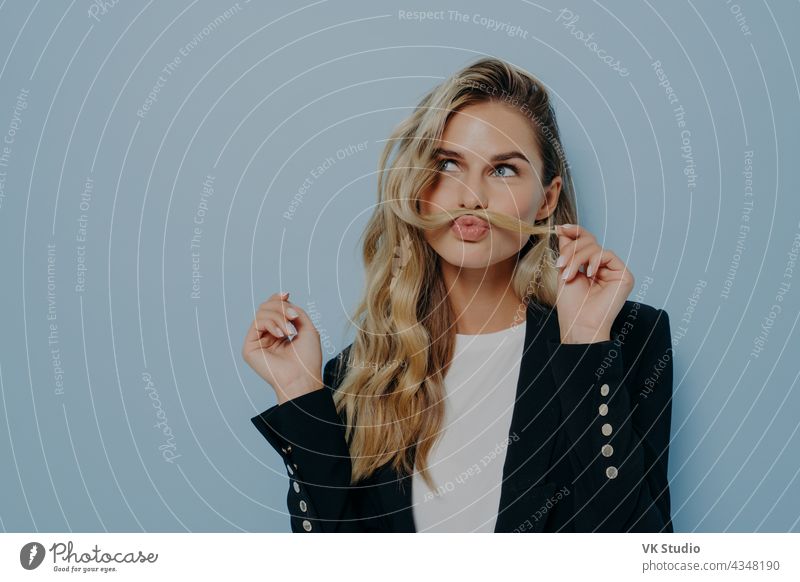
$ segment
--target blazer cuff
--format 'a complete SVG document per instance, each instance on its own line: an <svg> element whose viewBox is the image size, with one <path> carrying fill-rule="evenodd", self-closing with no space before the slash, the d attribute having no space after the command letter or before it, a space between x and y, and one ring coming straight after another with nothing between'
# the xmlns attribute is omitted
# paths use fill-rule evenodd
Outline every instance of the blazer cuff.
<svg viewBox="0 0 800 582"><path fill-rule="evenodd" d="M584 467L594 465L602 480L606 479L605 470L608 466L615 465L622 454L627 452L632 444L631 421L631 399L625 384L625 371L620 348L611 340L585 344L564 344L554 340L548 340L557 397L560 403L565 432L573 444L573 450Z"/></svg>
<svg viewBox="0 0 800 582"><path fill-rule="evenodd" d="M600 395L599 388L608 383L609 394L602 399L612 398L622 382L624 375L624 365L621 351L613 340L603 341L585 344L565 344L550 338L547 342L550 351L551 367L561 401L571 410L581 402L592 387L597 387L597 395Z"/></svg>
<svg viewBox="0 0 800 582"><path fill-rule="evenodd" d="M345 476L345 472L349 472L350 458L345 436L345 428L335 406L331 390L328 386L291 399L281 404L276 404L250 419L252 423L276 451L283 457L286 464L299 468L305 482L311 484L332 484L331 481L346 480L349 484L349 474ZM330 473L335 467L336 478Z"/></svg>

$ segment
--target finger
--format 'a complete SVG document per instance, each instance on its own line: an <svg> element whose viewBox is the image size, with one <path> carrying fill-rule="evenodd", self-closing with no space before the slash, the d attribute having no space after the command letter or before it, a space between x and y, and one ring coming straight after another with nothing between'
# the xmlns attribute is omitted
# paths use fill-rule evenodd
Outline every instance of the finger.
<svg viewBox="0 0 800 582"><path fill-rule="evenodd" d="M612 252L602 248L603 247L599 247L589 260L586 272L587 276L591 278L597 278L602 265L607 264L611 259L612 255L616 256Z"/></svg>
<svg viewBox="0 0 800 582"><path fill-rule="evenodd" d="M282 341L282 338L278 338L270 333L265 333L262 337L253 324L250 329L255 331L255 335L248 333L242 349L243 354L248 354L254 350L269 348Z"/></svg>
<svg viewBox="0 0 800 582"><path fill-rule="evenodd" d="M567 229L559 229L558 232L559 250L560 254L565 254L571 244L590 242L597 242L594 236L588 231L576 225L568 225L571 227ZM565 225L560 225L558 226L562 227Z"/></svg>
<svg viewBox="0 0 800 582"><path fill-rule="evenodd" d="M596 244L592 239L586 238L578 238L580 239L571 240L563 245L560 249L560 254L558 259L556 262L556 266L560 268L566 267L572 265L574 270L578 268L574 266L576 254L582 252L583 249L596 245Z"/></svg>
<svg viewBox="0 0 800 582"><path fill-rule="evenodd" d="M294 303L290 303L286 309L288 315L289 308L293 309L297 313L297 317L292 318L292 322L301 333L303 329L307 329L316 331L314 324L309 315L304 310Z"/></svg>
<svg viewBox="0 0 800 582"><path fill-rule="evenodd" d="M596 276L597 278L601 278L605 276L612 275L617 278L624 273L627 268L624 262L612 251L608 250L604 250L599 258Z"/></svg>
<svg viewBox="0 0 800 582"><path fill-rule="evenodd" d="M278 299L283 299L288 298L289 292L284 291L282 292L278 292L271 295L267 300L268 301Z"/></svg>
<svg viewBox="0 0 800 582"><path fill-rule="evenodd" d="M598 270L602 256L602 251L595 253L590 259L586 271L586 275L591 279L597 275Z"/></svg>
<svg viewBox="0 0 800 582"><path fill-rule="evenodd" d="M556 230L559 238L564 237L568 239L575 239L583 237L587 237L594 238L594 235L589 231L580 225L566 224L556 225Z"/></svg>
<svg viewBox="0 0 800 582"><path fill-rule="evenodd" d="M272 347L278 340L270 335L266 335L255 342L251 347L252 348L258 347L263 349Z"/></svg>
<svg viewBox="0 0 800 582"><path fill-rule="evenodd" d="M561 278L567 282L573 279L577 274L581 266L587 265L591 259L601 251L601 247L592 241L586 241L582 246L575 251L570 262L566 266L563 271Z"/></svg>
<svg viewBox="0 0 800 582"><path fill-rule="evenodd" d="M300 313L297 306L285 300L269 300L269 301L262 303L258 311L273 311L281 313L286 319L296 319L300 317Z"/></svg>
<svg viewBox="0 0 800 582"><path fill-rule="evenodd" d="M287 335L293 335L297 333L297 325L290 320L291 318L280 308L270 307L268 308L261 308L257 313L256 318L265 318L278 324L282 330L288 332ZM296 317L294 321L299 325L299 321ZM299 319L299 312L297 316Z"/></svg>
<svg viewBox="0 0 800 582"><path fill-rule="evenodd" d="M256 321L254 319L246 335L243 347L243 353L249 353L255 346L262 347L270 347L277 342L282 341L282 338L276 335L278 330L274 333L267 331L262 331Z"/></svg>
<svg viewBox="0 0 800 582"><path fill-rule="evenodd" d="M266 305L274 301L279 301L287 299L289 295L289 292L279 292L271 295L264 301L258 306L260 307Z"/></svg>
<svg viewBox="0 0 800 582"><path fill-rule="evenodd" d="M290 331L289 324L283 320L279 316L265 313L259 313L255 319L255 325L259 330L268 332L277 337L282 338L291 335Z"/></svg>
<svg viewBox="0 0 800 582"><path fill-rule="evenodd" d="M583 249L579 258L576 258L576 263L585 266L584 273L587 277L592 278L597 272L598 265L602 256L603 248L595 242Z"/></svg>
<svg viewBox="0 0 800 582"><path fill-rule="evenodd" d="M246 334L245 341L247 343L251 343L257 341L261 338L262 332L257 328L256 323L254 318Z"/></svg>
<svg viewBox="0 0 800 582"><path fill-rule="evenodd" d="M593 245L597 244L592 238L582 238L575 239L564 239L559 248L560 256L565 256L565 260L571 259L574 254L589 245Z"/></svg>

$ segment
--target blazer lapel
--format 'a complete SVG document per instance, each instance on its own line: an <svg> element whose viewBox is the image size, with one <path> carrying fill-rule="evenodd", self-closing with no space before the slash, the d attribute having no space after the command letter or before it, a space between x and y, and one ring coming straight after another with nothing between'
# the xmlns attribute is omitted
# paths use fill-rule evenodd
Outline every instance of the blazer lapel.
<svg viewBox="0 0 800 582"><path fill-rule="evenodd" d="M504 465L500 504L494 532L532 531L539 532L544 530L545 519L535 519L536 514L554 494L556 487L555 483L545 483L558 426L559 412L553 381L548 364L547 339L560 339L556 310L531 300L527 305L525 339ZM379 503L384 517L390 522L392 532L416 532L412 502L412 475L401 475L386 466L375 472L374 476Z"/></svg>
<svg viewBox="0 0 800 582"><path fill-rule="evenodd" d="M545 520L534 517L554 493L556 488L555 483L545 483L555 442L560 413L553 380L548 363L549 353L546 340L561 338L555 309L531 301L527 308L526 337L510 430L503 473L500 504L495 532L529 531L538 532L543 531Z"/></svg>

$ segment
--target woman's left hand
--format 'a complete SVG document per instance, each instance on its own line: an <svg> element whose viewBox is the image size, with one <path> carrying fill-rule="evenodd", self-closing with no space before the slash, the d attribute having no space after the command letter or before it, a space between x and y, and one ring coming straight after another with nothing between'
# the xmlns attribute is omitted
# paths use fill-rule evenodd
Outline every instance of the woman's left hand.
<svg viewBox="0 0 800 582"><path fill-rule="evenodd" d="M557 310L562 343L592 343L610 340L611 326L634 286L635 279L623 262L611 251L600 246L592 234L578 225L557 225L559 244L559 258L562 264L556 263L558 270L558 285ZM580 266L585 266L584 272L579 271Z"/></svg>

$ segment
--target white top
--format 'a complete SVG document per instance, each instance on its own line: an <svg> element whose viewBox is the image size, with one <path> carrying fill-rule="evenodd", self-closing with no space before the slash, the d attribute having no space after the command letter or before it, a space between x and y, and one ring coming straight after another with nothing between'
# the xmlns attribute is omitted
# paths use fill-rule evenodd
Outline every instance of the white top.
<svg viewBox="0 0 800 582"><path fill-rule="evenodd" d="M412 480L412 500L417 532L494 532L499 506L503 471L524 343L525 322L494 333L472 335L456 334L454 359L445 377L445 411L443 428L429 458L428 466L435 485L434 491L430 490L415 466Z"/></svg>

